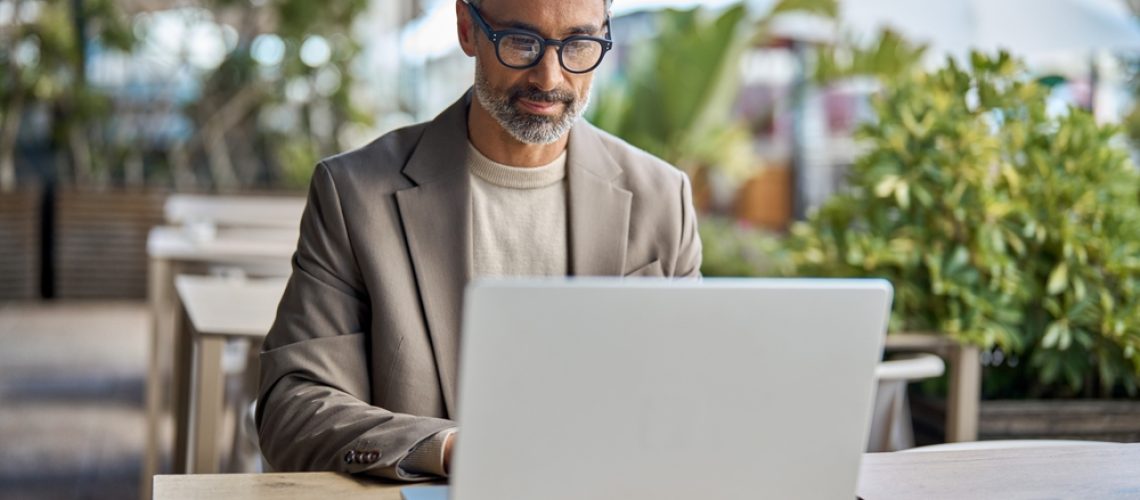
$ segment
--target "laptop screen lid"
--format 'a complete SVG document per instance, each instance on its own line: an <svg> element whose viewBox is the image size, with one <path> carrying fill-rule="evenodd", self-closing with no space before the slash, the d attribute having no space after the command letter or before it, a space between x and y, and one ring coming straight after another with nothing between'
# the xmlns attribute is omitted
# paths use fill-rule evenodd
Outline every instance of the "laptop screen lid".
<svg viewBox="0 0 1140 500"><path fill-rule="evenodd" d="M452 478L452 499L461 500L512 498L576 499L747 498L853 498L859 461L866 443L874 388L874 369L879 360L892 296L890 284L879 280L832 280L712 279L700 281L578 279L478 281L468 288L465 306L458 415L460 429Z"/></svg>

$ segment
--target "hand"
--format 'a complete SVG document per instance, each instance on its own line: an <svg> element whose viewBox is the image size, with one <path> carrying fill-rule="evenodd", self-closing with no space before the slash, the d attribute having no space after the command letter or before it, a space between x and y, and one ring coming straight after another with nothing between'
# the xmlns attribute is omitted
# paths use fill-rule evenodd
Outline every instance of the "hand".
<svg viewBox="0 0 1140 500"><path fill-rule="evenodd" d="M457 433L456 433L452 433L445 438L443 457L444 455L444 470L450 475L450 467L453 447Z"/></svg>

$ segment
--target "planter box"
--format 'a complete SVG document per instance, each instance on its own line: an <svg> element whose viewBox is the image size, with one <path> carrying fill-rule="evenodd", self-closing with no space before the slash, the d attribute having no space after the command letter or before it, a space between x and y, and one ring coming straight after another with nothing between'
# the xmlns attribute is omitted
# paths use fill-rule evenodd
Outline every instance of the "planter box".
<svg viewBox="0 0 1140 500"><path fill-rule="evenodd" d="M39 188L22 188L14 192L0 194L0 301L37 299L40 295L41 205L42 193Z"/></svg>
<svg viewBox="0 0 1140 500"><path fill-rule="evenodd" d="M62 189L56 195L56 211L54 236L55 297L69 299L144 299L147 291L147 263L146 242L150 228L163 223L163 209L166 193L142 190L104 190Z"/></svg>
<svg viewBox="0 0 1140 500"><path fill-rule="evenodd" d="M773 231L785 231L792 221L792 176L789 168L779 167L768 167L747 181L739 189L735 205L735 214L738 219L744 220L756 226Z"/></svg>
<svg viewBox="0 0 1140 500"><path fill-rule="evenodd" d="M1140 442L1140 401L1099 400L998 400L982 402L979 425L979 439L1033 439L1037 438Z"/></svg>
<svg viewBox="0 0 1140 500"><path fill-rule="evenodd" d="M981 402L979 414L979 440L1030 439L1063 439L1123 442L1140 442L1140 401L1120 400L993 400ZM914 403L914 415L917 443L924 444L936 443L943 427L940 415L945 405L941 401L916 399Z"/></svg>

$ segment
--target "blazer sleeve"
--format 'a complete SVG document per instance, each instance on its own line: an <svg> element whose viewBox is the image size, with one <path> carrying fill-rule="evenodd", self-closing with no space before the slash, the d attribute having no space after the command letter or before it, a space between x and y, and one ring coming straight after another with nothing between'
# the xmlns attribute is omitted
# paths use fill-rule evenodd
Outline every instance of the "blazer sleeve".
<svg viewBox="0 0 1140 500"><path fill-rule="evenodd" d="M698 223L692 197L691 183L687 175L682 172L681 194L681 237L675 265L675 277L686 277L701 278L702 245L698 229Z"/></svg>
<svg viewBox="0 0 1140 500"><path fill-rule="evenodd" d="M370 311L366 290L352 249L337 189L328 168L322 164L314 172L307 205L302 217L298 247L292 262L293 271L278 309L277 318L265 340L261 356L260 388L256 419L262 452L272 469L283 471L331 471L368 474L398 480L430 479L430 476L414 475L399 467L400 460L419 444L439 432L456 426L452 421L391 412L370 404L372 370L384 370L370 365L367 354Z"/></svg>

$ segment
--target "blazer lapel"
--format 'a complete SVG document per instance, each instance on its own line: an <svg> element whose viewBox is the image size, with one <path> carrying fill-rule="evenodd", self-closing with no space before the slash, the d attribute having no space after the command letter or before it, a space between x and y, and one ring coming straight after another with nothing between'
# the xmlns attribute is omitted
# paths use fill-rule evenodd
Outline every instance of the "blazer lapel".
<svg viewBox="0 0 1140 500"><path fill-rule="evenodd" d="M470 183L466 168L467 112L471 97L470 92L429 124L403 171L416 186L396 192L396 196L432 344L438 375L448 414L455 415L460 328L464 290L471 277ZM568 150L570 273L575 276L619 276L623 274L627 247L632 193L617 186L614 182L623 171L608 154L592 126L583 120L570 131Z"/></svg>
<svg viewBox="0 0 1140 500"><path fill-rule="evenodd" d="M569 194L570 273L574 276L623 276L627 249L632 193L617 186L614 181L622 172L621 167L607 154L596 130L588 122L580 121L570 132L567 162Z"/></svg>
<svg viewBox="0 0 1140 500"><path fill-rule="evenodd" d="M470 96L465 96L445 111L428 126L403 171L417 186L396 192L397 203L407 240L431 341L445 405L449 415L455 415L455 398L461 314L464 290L470 278L470 252L471 240L469 198L470 186L466 167L467 111Z"/></svg>

